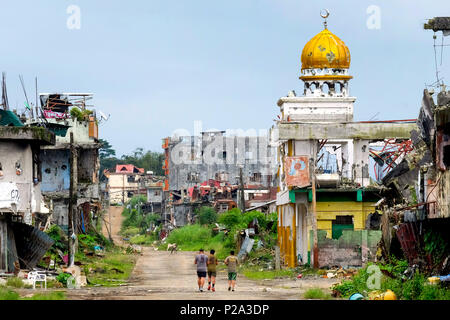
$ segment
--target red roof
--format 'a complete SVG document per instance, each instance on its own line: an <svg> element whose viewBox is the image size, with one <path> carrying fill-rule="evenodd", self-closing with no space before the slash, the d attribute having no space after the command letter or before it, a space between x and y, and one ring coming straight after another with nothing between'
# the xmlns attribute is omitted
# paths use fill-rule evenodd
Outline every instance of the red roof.
<svg viewBox="0 0 450 320"><path fill-rule="evenodd" d="M116 165L116 173L144 173L144 169L142 168L138 168L131 164L126 164L128 165Z"/></svg>

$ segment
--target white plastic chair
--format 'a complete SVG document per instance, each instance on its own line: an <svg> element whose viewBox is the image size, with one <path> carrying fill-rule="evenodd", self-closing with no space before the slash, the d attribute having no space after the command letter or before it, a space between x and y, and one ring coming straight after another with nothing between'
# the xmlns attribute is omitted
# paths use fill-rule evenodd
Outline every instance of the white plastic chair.
<svg viewBox="0 0 450 320"><path fill-rule="evenodd" d="M45 289L46 291L47 287L47 283L46 274L42 273L40 273L37 271L33 271L28 273L28 279L32 281L33 283L33 289L36 289L36 284L37 282L41 282L41 289L42 287L42 282L44 283Z"/></svg>

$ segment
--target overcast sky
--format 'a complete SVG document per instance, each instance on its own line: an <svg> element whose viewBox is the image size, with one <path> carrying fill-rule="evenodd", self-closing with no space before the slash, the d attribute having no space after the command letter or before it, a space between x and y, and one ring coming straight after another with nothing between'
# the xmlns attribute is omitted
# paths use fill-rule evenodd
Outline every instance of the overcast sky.
<svg viewBox="0 0 450 320"><path fill-rule="evenodd" d="M428 18L450 15L450 4L448 0L424 1L387 1L345 0L341 1L267 0L131 0L127 1L79 0L2 1L0 12L1 51L0 55L1 71L6 71L10 104L22 109L24 98L17 75L24 75L29 97L34 95L34 76L38 77L40 92L93 92L96 109L112 116L100 126L100 136L110 142L120 155L141 147L147 150L161 151L161 139L181 127L193 132L194 120L202 120L204 129L269 129L279 111L276 102L290 90L302 91L303 86L300 80L300 54L306 42L323 29L320 9L329 8L328 28L348 45L352 58L350 72L354 77L350 83L350 94L357 97L354 111L356 120L410 119L418 115L423 88L436 81L432 31L423 29L423 24ZM450 47L444 47L442 64L440 46L437 57L441 77L450 84ZM67 8L73 4L80 8L80 29L69 29ZM368 29L367 24L374 13L366 11L373 4L380 8L380 29ZM436 41L441 45L442 33L438 32ZM443 40L450 45L450 35Z"/></svg>

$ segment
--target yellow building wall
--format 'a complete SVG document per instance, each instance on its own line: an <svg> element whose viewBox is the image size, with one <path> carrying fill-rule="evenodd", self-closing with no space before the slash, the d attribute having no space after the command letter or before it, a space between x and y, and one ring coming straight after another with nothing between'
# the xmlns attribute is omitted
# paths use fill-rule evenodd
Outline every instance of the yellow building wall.
<svg viewBox="0 0 450 320"><path fill-rule="evenodd" d="M363 202L349 201L347 202L316 202L317 218L317 222L318 230L326 230L328 239L332 237L332 220L335 220L337 215L350 215L354 217L354 230L361 230L365 229L365 222L369 214L375 211L375 202ZM296 221L297 213L295 208L295 204L286 204L277 207L279 223L278 228L278 244L280 248L280 253L285 263L289 267L295 267L297 263L296 250ZM283 221L284 211L289 206L293 206L294 212L292 221ZM307 245L308 251L311 251L312 244L310 242L310 233L312 227L308 222L307 229Z"/></svg>
<svg viewBox="0 0 450 320"><path fill-rule="evenodd" d="M365 229L365 222L367 218L368 214L374 212L375 208L375 202L362 202L350 201L348 202L317 202L316 206L317 210L318 229L327 231L327 237L331 239L332 233L332 220L336 220L336 216L343 215L352 215L354 218L354 230L361 230Z"/></svg>

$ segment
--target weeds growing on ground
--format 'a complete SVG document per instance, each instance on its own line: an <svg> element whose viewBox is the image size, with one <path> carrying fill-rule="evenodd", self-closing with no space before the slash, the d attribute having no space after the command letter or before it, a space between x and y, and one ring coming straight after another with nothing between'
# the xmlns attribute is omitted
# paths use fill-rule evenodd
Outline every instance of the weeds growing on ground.
<svg viewBox="0 0 450 320"><path fill-rule="evenodd" d="M306 291L304 295L304 298L309 299L314 299L327 300L332 298L330 294L325 293L322 289L318 288L311 288Z"/></svg>
<svg viewBox="0 0 450 320"><path fill-rule="evenodd" d="M11 277L10 279L9 277L6 283L6 286L16 288L24 288L25 286L25 284L22 279L21 279L17 277Z"/></svg>
<svg viewBox="0 0 450 320"><path fill-rule="evenodd" d="M10 289L6 288L0 287L0 300L65 300L67 295L63 292L58 291L43 293L37 293L30 297L23 298L16 292Z"/></svg>

